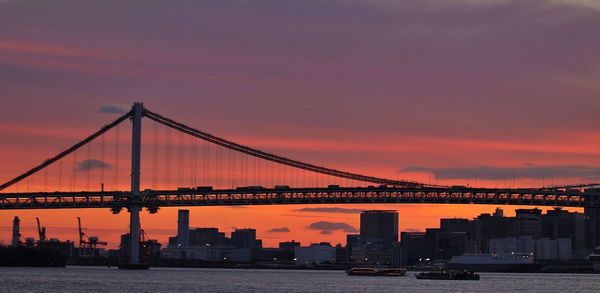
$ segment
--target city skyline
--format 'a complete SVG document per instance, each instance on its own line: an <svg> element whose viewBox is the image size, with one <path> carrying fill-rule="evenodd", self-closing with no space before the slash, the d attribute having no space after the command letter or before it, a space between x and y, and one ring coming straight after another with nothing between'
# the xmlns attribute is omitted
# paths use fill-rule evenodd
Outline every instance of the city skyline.
<svg viewBox="0 0 600 293"><path fill-rule="evenodd" d="M0 155L0 182L6 181L75 142L113 118L113 114L133 100L143 100L147 106L206 131L285 156L370 175L452 185L503 186L537 186L588 181L600 177L596 117L599 72L595 55L600 44L597 34L590 33L588 28L598 26L598 6L591 1L506 1L475 4L471 1L432 1L422 5L394 4L390 1L315 2L299 3L213 2L173 8L175 17L158 13L168 8L162 4L133 1L116 8L65 1L55 5L15 1L0 1L0 83L4 97L0 111L0 134L3 138ZM318 221L345 223L357 229L359 223L351 218L358 209L394 209L399 211L401 230L422 230L443 217L474 217L492 206L424 205L313 205L239 208L198 206L191 211L199 216L191 226L204 226L212 220L222 229L248 223L264 232L274 229L268 244L291 238L304 242L326 236L339 243L345 232L337 227L329 236L309 227ZM109 210L58 210L54 211L4 211L0 219L0 239L9 242L11 218L18 214L24 221L24 233L35 235L34 217L38 216L57 238L74 240L76 216L82 217L89 231L105 229L106 239L115 244L120 233L127 231L127 214L112 215ZM157 215L142 215L142 226L162 239L176 216L176 208L162 208ZM440 19L440 23L426 23L406 16L409 11ZM127 187L129 170L125 163L120 170L122 187ZM154 15L160 15L161 23L139 25ZM475 25L462 20L476 14Z"/></svg>

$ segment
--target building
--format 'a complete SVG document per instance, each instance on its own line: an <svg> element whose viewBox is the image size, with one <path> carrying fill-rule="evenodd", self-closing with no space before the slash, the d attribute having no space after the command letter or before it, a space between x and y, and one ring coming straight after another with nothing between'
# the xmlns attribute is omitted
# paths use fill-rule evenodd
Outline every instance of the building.
<svg viewBox="0 0 600 293"><path fill-rule="evenodd" d="M516 209L516 236L530 236L535 239L541 238L542 232L542 224L541 217L542 211L537 208L532 209Z"/></svg>
<svg viewBox="0 0 600 293"><path fill-rule="evenodd" d="M224 232L219 232L218 228L197 228L189 230L189 246L202 246L207 244L212 245L227 245L227 239Z"/></svg>
<svg viewBox="0 0 600 293"><path fill-rule="evenodd" d="M571 212L559 208L555 208L554 210L550 210L544 215L542 215L542 237L551 239L566 238L571 239L572 249L574 253L581 256L588 254L585 250L585 219L583 213Z"/></svg>
<svg viewBox="0 0 600 293"><path fill-rule="evenodd" d="M489 240L493 239L511 237L515 236L515 219L513 218L503 217L503 212L497 209L493 215L486 213L480 214L475 220L476 230L474 239L477 244L478 253L487 253L489 245L488 244Z"/></svg>
<svg viewBox="0 0 600 293"><path fill-rule="evenodd" d="M419 259L423 259L427 258L427 253L426 232L402 232L401 235L401 255L402 253L401 262L404 265L413 265L418 263Z"/></svg>
<svg viewBox="0 0 600 293"><path fill-rule="evenodd" d="M21 238L20 229L20 220L18 216L15 216L13 220L13 224L12 237L11 245L12 247L16 247L19 246L20 242L20 236Z"/></svg>
<svg viewBox="0 0 600 293"><path fill-rule="evenodd" d="M175 243L177 246L186 247L189 245L189 210L179 210L178 213L178 223L177 221L178 226L176 239L176 243Z"/></svg>
<svg viewBox="0 0 600 293"><path fill-rule="evenodd" d="M294 255L295 249L283 248L261 248L259 255L259 262L265 264L280 264L291 265L295 263L294 259Z"/></svg>
<svg viewBox="0 0 600 293"><path fill-rule="evenodd" d="M346 261L348 262L352 262L352 251L353 247L360 244L360 235L358 234L347 234L346 237Z"/></svg>
<svg viewBox="0 0 600 293"><path fill-rule="evenodd" d="M535 244L534 239L530 236L522 236L518 237L512 237L489 239L489 246L488 250L490 254L497 255L509 255L514 253L525 254L535 254Z"/></svg>
<svg viewBox="0 0 600 293"><path fill-rule="evenodd" d="M572 258L572 247L570 238L558 238L556 239L542 238L535 241L535 260L567 260Z"/></svg>
<svg viewBox="0 0 600 293"><path fill-rule="evenodd" d="M329 243L314 243L307 247L303 247L297 246L294 249L294 263L297 265L311 265L327 263L335 263L336 253L336 248L331 246Z"/></svg>
<svg viewBox="0 0 600 293"><path fill-rule="evenodd" d="M512 237L497 239L491 239L489 242L489 250L491 254L495 254L500 256L504 255L519 254L529 254L533 255L535 260L566 260L572 257L571 239L567 238L550 239L548 238L535 239L530 236L521 236L517 237Z"/></svg>
<svg viewBox="0 0 600 293"><path fill-rule="evenodd" d="M256 239L256 229L237 229L231 233L230 244L237 248L246 248L253 249L262 247L262 242Z"/></svg>
<svg viewBox="0 0 600 293"><path fill-rule="evenodd" d="M362 211L360 217L360 238L361 242L366 243L378 244L384 247L392 247L394 243L398 242L398 212L391 210L373 210L371 211Z"/></svg>
<svg viewBox="0 0 600 293"><path fill-rule="evenodd" d="M452 218L448 219L440 219L440 227L441 231L448 233L464 233L465 240L464 247L464 253L480 253L480 248L479 250L480 245L477 236L477 225L476 221L466 219L458 218ZM498 214L498 208L495 214Z"/></svg>
<svg viewBox="0 0 600 293"><path fill-rule="evenodd" d="M279 248L283 249L287 249L294 250L296 246L297 247L300 247L301 245L301 243L294 240L290 241L282 242L279 243Z"/></svg>

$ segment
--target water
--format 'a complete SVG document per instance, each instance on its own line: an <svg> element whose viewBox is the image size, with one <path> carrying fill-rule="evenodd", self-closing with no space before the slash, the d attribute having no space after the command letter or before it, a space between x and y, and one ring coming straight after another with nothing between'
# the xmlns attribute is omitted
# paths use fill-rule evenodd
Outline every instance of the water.
<svg viewBox="0 0 600 293"><path fill-rule="evenodd" d="M152 268L147 271L131 271L100 267L69 267L65 268L0 268L0 292L80 292L84 291L105 292L287 292L454 292L600 292L600 275L572 274L515 274L481 273L481 281L416 280L412 271L405 277L349 277L342 271L259 270L205 269L161 268Z"/></svg>

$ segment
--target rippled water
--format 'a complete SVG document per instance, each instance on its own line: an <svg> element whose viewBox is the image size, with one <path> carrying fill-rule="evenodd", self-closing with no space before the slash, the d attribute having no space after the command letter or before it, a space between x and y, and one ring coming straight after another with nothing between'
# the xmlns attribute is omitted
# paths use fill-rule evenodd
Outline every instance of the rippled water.
<svg viewBox="0 0 600 293"><path fill-rule="evenodd" d="M152 268L147 271L131 271L100 267L69 267L65 268L0 268L0 292L80 292L84 291L105 292L264 292L442 292L600 292L600 275L584 274L518 274L482 273L479 281L416 280L412 271L405 277L347 277L343 271L256 270L208 269Z"/></svg>

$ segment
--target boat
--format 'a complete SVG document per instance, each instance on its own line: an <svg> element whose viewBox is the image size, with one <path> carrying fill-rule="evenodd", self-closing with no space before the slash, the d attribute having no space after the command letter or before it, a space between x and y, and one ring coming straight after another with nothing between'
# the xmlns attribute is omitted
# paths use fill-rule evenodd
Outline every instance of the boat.
<svg viewBox="0 0 600 293"><path fill-rule="evenodd" d="M447 268L451 270L460 271L467 270L467 271L490 272L538 272L541 266L535 263L531 253L508 253L504 254L500 253L498 254L467 254L459 256L453 256L447 264Z"/></svg>
<svg viewBox="0 0 600 293"><path fill-rule="evenodd" d="M381 268L381 269L365 267L355 267L346 271L348 276L384 276L397 277L406 275L406 269L402 268Z"/></svg>
<svg viewBox="0 0 600 293"><path fill-rule="evenodd" d="M480 276L472 271L448 271L444 270L442 271L421 272L416 274L416 279L440 280L479 280Z"/></svg>

